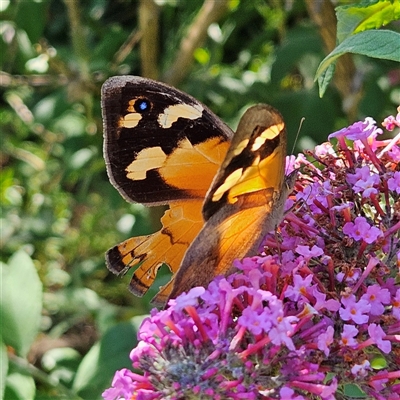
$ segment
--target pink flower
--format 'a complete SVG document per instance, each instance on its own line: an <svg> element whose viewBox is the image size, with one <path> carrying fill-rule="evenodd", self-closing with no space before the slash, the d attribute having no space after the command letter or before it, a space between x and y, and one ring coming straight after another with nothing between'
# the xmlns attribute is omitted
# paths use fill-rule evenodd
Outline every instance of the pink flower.
<svg viewBox="0 0 400 400"><path fill-rule="evenodd" d="M400 287L398 290L397 288L396 294L392 302L392 311L393 315L396 319L400 321Z"/></svg>
<svg viewBox="0 0 400 400"><path fill-rule="evenodd" d="M183 309L188 306L192 305L192 306L197 304L198 302L198 297L202 295L205 291L206 290L202 287L196 287L191 289L188 293L184 293L179 296L179 300L180 301L176 302L176 299L172 300L173 304L178 304L181 309Z"/></svg>
<svg viewBox="0 0 400 400"><path fill-rule="evenodd" d="M357 347L358 343L354 338L358 333L359 332L357 328L355 326L346 324L343 327L343 331L341 335L341 342L344 346L353 347Z"/></svg>
<svg viewBox="0 0 400 400"><path fill-rule="evenodd" d="M305 400L303 396L299 396L295 395L295 391L288 387L284 387L279 390L280 400Z"/></svg>
<svg viewBox="0 0 400 400"><path fill-rule="evenodd" d="M297 253L303 256L307 259L311 259L313 257L317 257L323 254L323 250L317 246L315 244L311 249L309 248L311 247L307 246L298 245L295 250Z"/></svg>
<svg viewBox="0 0 400 400"><path fill-rule="evenodd" d="M370 314L375 315L382 315L385 310L384 304L390 304L390 293L388 289L381 288L381 286L377 284L368 287L366 293L360 298L367 301L371 306Z"/></svg>
<svg viewBox="0 0 400 400"><path fill-rule="evenodd" d="M378 237L382 236L382 233L380 229L373 226L370 226L364 217L357 217L354 222L347 222L343 227L343 233L351 237L356 240L364 240L366 243L370 244L377 240Z"/></svg>
<svg viewBox="0 0 400 400"><path fill-rule="evenodd" d="M373 380L370 381L370 384L375 390L380 391L384 390L386 382L387 383L388 382L387 373L385 370L380 370L376 375ZM376 379L379 378L380 376L380 379Z"/></svg>
<svg viewBox="0 0 400 400"><path fill-rule="evenodd" d="M362 192L363 197L366 198L373 194L377 194L378 190L377 188L380 182L379 175L375 173L371 173L369 166L365 166L356 170L355 174L348 174L347 177L349 183L353 184L353 190L357 193Z"/></svg>
<svg viewBox="0 0 400 400"><path fill-rule="evenodd" d="M355 364L351 369L352 374L356 376L360 376L363 377L367 375L369 370L370 371L373 369L370 367L370 363L368 360L364 360L361 364Z"/></svg>
<svg viewBox="0 0 400 400"><path fill-rule="evenodd" d="M344 278L347 284L354 284L359 278L361 274L361 269L357 268L355 268L350 271L345 273L344 272L340 272L336 275L336 279L340 282L344 282L343 281Z"/></svg>
<svg viewBox="0 0 400 400"><path fill-rule="evenodd" d="M275 327L269 331L269 336L273 344L278 345L284 344L291 350L295 350L294 343L290 337L294 330L292 323L297 321L297 317L280 317L276 322Z"/></svg>
<svg viewBox="0 0 400 400"><path fill-rule="evenodd" d="M325 356L328 356L330 352L330 348L329 347L333 342L334 329L332 326L328 326L328 327L325 333L320 334L318 337L318 349L324 352Z"/></svg>
<svg viewBox="0 0 400 400"><path fill-rule="evenodd" d="M127 369L123 369L116 372L112 382L112 387L104 391L102 395L105 400L126 399L130 398L132 392L132 388L135 387L143 389L146 389L146 384L142 385L142 376L135 374Z"/></svg>
<svg viewBox="0 0 400 400"><path fill-rule="evenodd" d="M382 123L383 126L389 131L393 131L396 126L399 127L400 127L400 105L397 109L398 113L397 113L396 117L395 117L391 115L384 119L384 120Z"/></svg>
<svg viewBox="0 0 400 400"><path fill-rule="evenodd" d="M346 321L352 320L354 323L360 324L368 322L369 316L364 314L370 313L371 305L365 300L359 300L357 303L355 295L353 295L346 297L342 297L341 301L345 308L340 308L339 312L342 319Z"/></svg>
<svg viewBox="0 0 400 400"><path fill-rule="evenodd" d="M365 139L371 136L376 136L383 133L381 129L376 127L376 122L371 117L367 117L362 123L362 121L356 122L350 126L342 129L333 133L328 136L328 139L334 138L345 137L350 140L360 140Z"/></svg>
<svg viewBox="0 0 400 400"><path fill-rule="evenodd" d="M382 328L378 325L374 324L370 324L368 328L368 334L369 332L371 338L378 347L382 351L387 354L391 351L391 342L388 340L383 340L383 339L386 335Z"/></svg>
<svg viewBox="0 0 400 400"><path fill-rule="evenodd" d="M243 310L242 314L239 318L238 322L240 326L246 327L249 331L255 335L261 334L262 330L267 331L271 328L272 324L269 320L269 316L267 312L262 312L260 313L248 307Z"/></svg>
<svg viewBox="0 0 400 400"><path fill-rule="evenodd" d="M338 311L340 307L340 303L336 300L332 299L326 300L327 295L323 293L318 290L317 286L312 287L312 295L316 298L316 302L313 307L317 310L321 310L325 308L328 310L333 311Z"/></svg>
<svg viewBox="0 0 400 400"><path fill-rule="evenodd" d="M395 171L392 177L388 179L388 188L393 191L394 191L399 194L400 194L400 173L399 171Z"/></svg>
<svg viewBox="0 0 400 400"><path fill-rule="evenodd" d="M326 142L319 145L318 144L315 148L315 154L320 157L321 156L325 156L331 154L335 154L335 152L330 143Z"/></svg>
<svg viewBox="0 0 400 400"><path fill-rule="evenodd" d="M300 275L297 274L293 276L293 281L294 285L288 285L288 286L285 292L285 297L289 298L296 301L302 296L307 296L307 292L312 282L313 277L311 274L307 276L303 279Z"/></svg>

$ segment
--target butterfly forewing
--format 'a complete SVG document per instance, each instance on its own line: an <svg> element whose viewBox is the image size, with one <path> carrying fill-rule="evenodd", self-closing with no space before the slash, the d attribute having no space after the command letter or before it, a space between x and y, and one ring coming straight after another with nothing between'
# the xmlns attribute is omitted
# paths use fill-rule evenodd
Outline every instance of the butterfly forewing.
<svg viewBox="0 0 400 400"><path fill-rule="evenodd" d="M241 119L226 156L207 194L203 208L203 215L206 220L222 206L228 203L232 204L237 201L238 196L268 188L275 188L278 192L283 184L285 164L286 147L287 143L285 125L282 117L278 111L269 105L260 104L249 108Z"/></svg>
<svg viewBox="0 0 400 400"><path fill-rule="evenodd" d="M104 84L102 90L102 105L104 125L104 154L106 161L107 171L112 182L126 200L150 205L165 204L178 200L197 198L203 199L227 151L232 131L206 107L190 96L164 84L143 78L131 76L121 76L108 79Z"/></svg>

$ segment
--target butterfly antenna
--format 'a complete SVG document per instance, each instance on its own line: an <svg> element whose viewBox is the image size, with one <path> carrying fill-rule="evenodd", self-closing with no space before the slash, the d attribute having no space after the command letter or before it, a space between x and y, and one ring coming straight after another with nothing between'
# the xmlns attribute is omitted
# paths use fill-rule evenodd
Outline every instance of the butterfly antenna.
<svg viewBox="0 0 400 400"><path fill-rule="evenodd" d="M302 127L302 125L306 118L302 117L300 122L299 125L292 148L288 156L289 158L294 156L294 154L295 148L299 138L300 131ZM288 176L288 172L286 169L284 174Z"/></svg>
<svg viewBox="0 0 400 400"><path fill-rule="evenodd" d="M302 117L299 124L298 130L296 134L295 139L293 146L291 150L291 154L294 154L294 151L298 141L301 129L303 124L305 120L305 117Z"/></svg>

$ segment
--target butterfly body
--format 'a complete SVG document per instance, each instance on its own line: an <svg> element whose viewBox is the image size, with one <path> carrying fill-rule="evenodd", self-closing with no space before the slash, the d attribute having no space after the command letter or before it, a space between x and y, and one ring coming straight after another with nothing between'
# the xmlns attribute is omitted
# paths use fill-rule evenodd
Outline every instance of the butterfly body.
<svg viewBox="0 0 400 400"><path fill-rule="evenodd" d="M274 229L282 217L287 188L284 178L286 147L286 133L283 119L277 111L268 105L256 105L245 112L235 134L205 106L190 96L161 83L138 77L111 77L102 87L102 102L104 125L104 150L108 174L112 183L127 200L150 205L169 204L170 208L161 219L163 228L156 234L129 239L109 250L106 256L108 268L119 275L131 267L138 267L131 280L130 289L137 295L143 295L154 281L159 265L166 263L174 274L170 282L161 289L155 300L158 305L195 286L206 286L215 276L228 273L235 259L256 253L265 234Z"/></svg>

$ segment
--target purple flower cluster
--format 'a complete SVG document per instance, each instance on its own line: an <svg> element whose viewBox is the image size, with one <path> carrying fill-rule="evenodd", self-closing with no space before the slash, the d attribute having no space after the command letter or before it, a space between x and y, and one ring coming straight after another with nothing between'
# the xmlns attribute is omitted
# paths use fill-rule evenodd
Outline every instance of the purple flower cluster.
<svg viewBox="0 0 400 400"><path fill-rule="evenodd" d="M308 154L291 158L289 164L300 171L294 190L287 202L287 213L278 230L266 236L261 255L235 262L239 272L227 277L218 277L206 288L196 288L169 302L169 308L163 311L153 310L150 317L144 320L139 333L139 344L130 354L133 365L143 376L126 369L117 372L111 387L102 394L106 400L123 399L278 399L285 400L366 398L384 400L400 400L400 136L384 141L376 140L381 131L370 117L330 135L338 144L324 143ZM399 116L385 119L387 130L400 125L400 107Z"/></svg>

